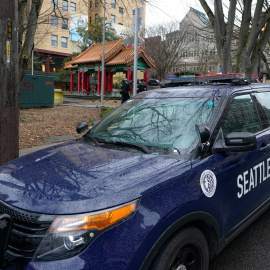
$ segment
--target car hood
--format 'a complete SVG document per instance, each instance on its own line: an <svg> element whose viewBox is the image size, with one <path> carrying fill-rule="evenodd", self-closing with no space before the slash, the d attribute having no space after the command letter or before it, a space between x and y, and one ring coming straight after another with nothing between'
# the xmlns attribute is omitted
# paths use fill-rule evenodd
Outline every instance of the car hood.
<svg viewBox="0 0 270 270"><path fill-rule="evenodd" d="M165 186L190 174L191 166L190 161L183 160L166 156L151 155L101 148L74 141L51 147L22 157L14 160L6 164L0 168L0 199L11 205L30 211L49 214L61 214L84 213L103 209L131 201Z"/></svg>

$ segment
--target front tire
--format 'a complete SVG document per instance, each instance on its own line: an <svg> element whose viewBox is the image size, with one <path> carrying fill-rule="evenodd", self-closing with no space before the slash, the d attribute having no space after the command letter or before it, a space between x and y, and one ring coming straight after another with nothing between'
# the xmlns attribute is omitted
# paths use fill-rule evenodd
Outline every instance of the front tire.
<svg viewBox="0 0 270 270"><path fill-rule="evenodd" d="M187 227L179 232L174 236L162 247L154 261L152 265L151 270L207 270L209 266L209 256L208 245L206 240L202 232L198 229L194 227Z"/></svg>

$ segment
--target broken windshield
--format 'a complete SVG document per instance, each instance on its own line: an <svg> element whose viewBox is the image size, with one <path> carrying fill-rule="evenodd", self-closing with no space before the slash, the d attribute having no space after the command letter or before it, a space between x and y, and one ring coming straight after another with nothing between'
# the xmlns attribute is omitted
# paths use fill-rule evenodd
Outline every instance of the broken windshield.
<svg viewBox="0 0 270 270"><path fill-rule="evenodd" d="M207 123L213 112L215 105L214 98L169 98L167 99L134 99L130 100L115 110L99 124L89 131L89 135L95 138L107 141L124 142L134 143L144 145L148 147L169 148L177 149L182 154L188 154L189 149L197 138L195 126L198 123Z"/></svg>

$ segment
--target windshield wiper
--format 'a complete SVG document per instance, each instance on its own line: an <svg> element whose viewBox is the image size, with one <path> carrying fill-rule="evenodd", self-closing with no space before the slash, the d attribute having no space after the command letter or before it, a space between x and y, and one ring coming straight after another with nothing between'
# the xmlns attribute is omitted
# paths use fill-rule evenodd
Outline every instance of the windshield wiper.
<svg viewBox="0 0 270 270"><path fill-rule="evenodd" d="M96 146L101 147L99 142L96 140L98 139L96 139L92 136L88 134L85 134L85 136L86 136L94 142Z"/></svg>
<svg viewBox="0 0 270 270"><path fill-rule="evenodd" d="M152 153L151 152L146 146L138 144L128 142L114 141L103 141L107 143L112 143L117 145L130 146L137 148L143 151L144 153L148 154Z"/></svg>

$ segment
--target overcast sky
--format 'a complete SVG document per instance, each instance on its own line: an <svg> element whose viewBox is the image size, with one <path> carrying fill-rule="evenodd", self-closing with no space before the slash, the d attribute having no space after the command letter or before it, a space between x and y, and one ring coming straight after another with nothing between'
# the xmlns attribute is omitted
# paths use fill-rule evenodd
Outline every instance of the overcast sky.
<svg viewBox="0 0 270 270"><path fill-rule="evenodd" d="M148 0L146 6L146 27L155 24L159 24L165 22L171 21L173 20L180 21L184 18L185 14L189 11L190 7L203 11L200 4L198 0Z"/></svg>

